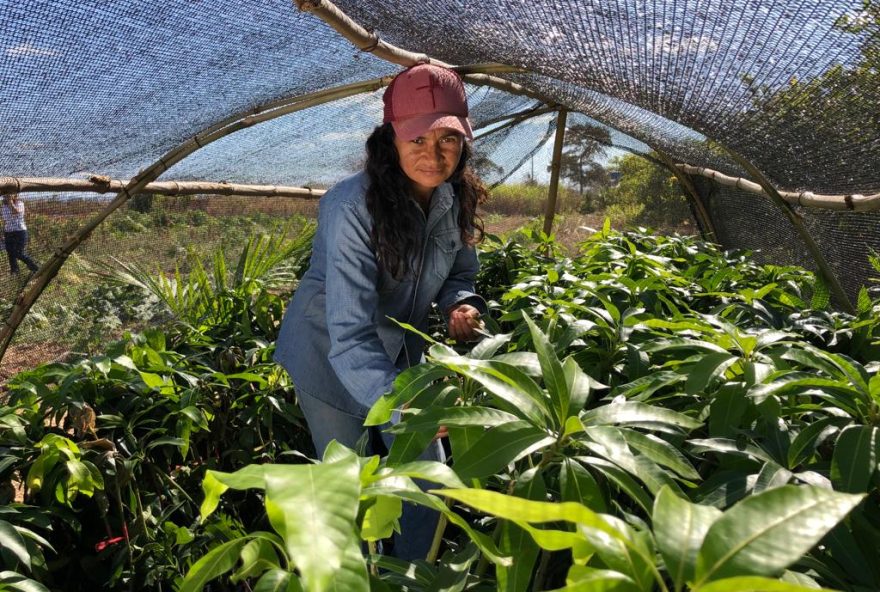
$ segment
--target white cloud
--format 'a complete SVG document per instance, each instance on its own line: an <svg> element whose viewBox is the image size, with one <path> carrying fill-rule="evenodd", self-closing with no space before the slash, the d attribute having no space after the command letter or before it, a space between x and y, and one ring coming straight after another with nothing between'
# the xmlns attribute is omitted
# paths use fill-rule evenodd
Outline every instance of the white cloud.
<svg viewBox="0 0 880 592"><path fill-rule="evenodd" d="M659 37L662 47L664 51L677 53L682 52L690 53L691 52L712 52L718 50L718 42L710 37L706 36L693 36L677 39L669 34L665 34Z"/></svg>
<svg viewBox="0 0 880 592"><path fill-rule="evenodd" d="M59 52L55 50L37 47L34 46L28 43L25 43L15 47L10 47L5 50L5 54L9 56L40 56L44 57L49 56L55 56L59 54Z"/></svg>

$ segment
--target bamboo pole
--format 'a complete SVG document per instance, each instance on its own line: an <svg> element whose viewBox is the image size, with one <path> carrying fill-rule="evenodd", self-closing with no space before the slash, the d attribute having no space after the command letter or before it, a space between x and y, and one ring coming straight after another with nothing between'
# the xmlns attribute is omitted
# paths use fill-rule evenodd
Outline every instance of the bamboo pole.
<svg viewBox="0 0 880 592"><path fill-rule="evenodd" d="M854 194L823 195L810 192L793 192L777 190L781 198L789 203L807 207L834 210L846 210L858 212L880 211L880 193L870 195ZM724 186L733 187L747 192L770 197L761 184L739 177L732 177L711 169L683 164L675 165L688 174L706 177Z"/></svg>
<svg viewBox="0 0 880 592"><path fill-rule="evenodd" d="M514 116L505 123L495 128L483 132L474 136L475 141L504 130L508 128L519 124L525 121L557 110L555 108L547 107L545 108L537 109ZM484 124L477 129L485 129L489 124Z"/></svg>
<svg viewBox="0 0 880 592"><path fill-rule="evenodd" d="M535 106L512 114L508 114L500 116L481 122L480 127L474 129L483 129L494 124L507 121L527 119L555 111L559 108L558 107L550 106L539 107Z"/></svg>
<svg viewBox="0 0 880 592"><path fill-rule="evenodd" d="M216 195L292 197L305 198L319 198L327 191L305 187L266 185L237 184L222 182L165 181L147 183L140 192L170 196L207 194ZM0 193L61 192L117 193L131 182L101 176L92 176L87 179L14 177L0 177Z"/></svg>
<svg viewBox="0 0 880 592"><path fill-rule="evenodd" d="M820 273L831 289L832 293L844 309L851 314L855 314L855 309L835 274L822 253L818 245L814 240L804 224L802 216L794 210L792 206L786 201L758 168L749 161L732 149L724 147L733 159L756 179L763 190L785 215L805 244L816 264Z"/></svg>
<svg viewBox="0 0 880 592"><path fill-rule="evenodd" d="M561 166L561 158L564 141L567 116L568 111L563 107L559 112L557 119L556 130L551 165L551 176L545 213L543 230L545 235L549 236L551 232L553 220L555 216L557 201L557 197Z"/></svg>
<svg viewBox="0 0 880 592"><path fill-rule="evenodd" d="M688 174L681 170L665 152L654 147L653 149L658 157L669 170L676 176L688 195L694 207L697 219L703 233L703 238L713 242L717 240L717 234L715 230L714 225L703 201L702 197Z"/></svg>
<svg viewBox="0 0 880 592"><path fill-rule="evenodd" d="M523 69L501 64L486 64L482 66L454 66L426 55L409 51L383 41L374 33L368 31L353 20L329 0L294 0L298 9L316 15L359 49L374 55L389 62L407 67L422 63L428 63L453 69L459 72L465 81L482 86L488 86L514 94L528 96L549 105L555 105L556 101L550 97L523 87L515 83L487 74L492 72L503 73L527 73Z"/></svg>

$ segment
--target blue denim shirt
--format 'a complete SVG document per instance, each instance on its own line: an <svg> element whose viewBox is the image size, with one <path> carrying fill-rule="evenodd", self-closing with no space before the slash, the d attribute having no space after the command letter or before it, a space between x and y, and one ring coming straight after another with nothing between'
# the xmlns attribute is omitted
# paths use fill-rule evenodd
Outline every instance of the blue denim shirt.
<svg viewBox="0 0 880 592"><path fill-rule="evenodd" d="M444 184L434 190L428 215L424 217L422 253L413 254L413 272L398 282L386 271L380 272L371 238L372 220L365 203L365 194L368 178L363 172L337 183L320 201L318 221L310 267L303 277L285 314L276 345L275 360L287 369L297 389L349 413L363 417L376 400L391 389L393 380L400 371L420 361L424 344L421 338L400 328L389 317L425 330L432 302L444 311L456 303L465 301L486 312L485 302L474 293L474 279L479 267L475 249L462 242L458 225L459 204L450 184Z"/></svg>

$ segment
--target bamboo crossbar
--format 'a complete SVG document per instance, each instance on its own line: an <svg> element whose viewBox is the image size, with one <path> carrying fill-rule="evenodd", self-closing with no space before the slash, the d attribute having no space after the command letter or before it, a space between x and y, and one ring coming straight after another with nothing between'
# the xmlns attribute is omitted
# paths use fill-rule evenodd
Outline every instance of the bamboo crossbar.
<svg viewBox="0 0 880 592"><path fill-rule="evenodd" d="M319 198L327 191L303 187L268 185L236 184L221 182L180 181L149 182L139 192L171 196L208 194L213 195L293 197L301 198ZM93 176L88 179L14 177L0 177L0 193L68 192L119 193L130 181L117 180L104 177Z"/></svg>
<svg viewBox="0 0 880 592"><path fill-rule="evenodd" d="M778 194L788 203L801 206L841 211L846 210L860 212L880 211L880 193L869 195L854 194L850 195L823 195L810 192L793 192L777 190ZM732 177L711 169L683 164L677 164L678 168L691 175L699 175L710 179L721 185L736 188L754 194L770 197L760 184L740 177Z"/></svg>

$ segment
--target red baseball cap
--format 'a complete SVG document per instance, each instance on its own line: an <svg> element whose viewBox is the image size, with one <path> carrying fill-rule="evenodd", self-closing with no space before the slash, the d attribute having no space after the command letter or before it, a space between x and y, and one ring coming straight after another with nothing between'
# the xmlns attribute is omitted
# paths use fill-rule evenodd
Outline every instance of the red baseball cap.
<svg viewBox="0 0 880 592"><path fill-rule="evenodd" d="M431 130L439 128L450 128L459 132L468 139L473 140L472 129L468 117L468 107L463 82L456 72L447 68L429 64L419 64L402 71L391 82L383 95L384 109L383 123L391 123L397 137L404 141L409 141L425 134Z"/></svg>

